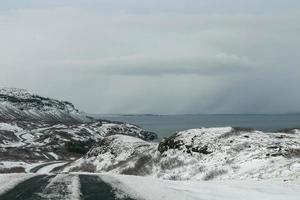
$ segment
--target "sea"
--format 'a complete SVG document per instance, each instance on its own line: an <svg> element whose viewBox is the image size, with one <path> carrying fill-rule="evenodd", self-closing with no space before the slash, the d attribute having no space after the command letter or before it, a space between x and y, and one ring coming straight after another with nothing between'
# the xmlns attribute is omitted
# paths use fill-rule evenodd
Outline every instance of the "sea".
<svg viewBox="0 0 300 200"><path fill-rule="evenodd" d="M92 115L95 117L108 120L126 122L131 123L137 125L146 130L151 131L157 133L159 139L169 136L177 132L185 130L190 129L205 127L223 127L227 126L236 127L251 128L262 131L267 132L275 132L287 128L300 128L300 114L292 114L270 115L239 114L214 114L212 115Z"/></svg>

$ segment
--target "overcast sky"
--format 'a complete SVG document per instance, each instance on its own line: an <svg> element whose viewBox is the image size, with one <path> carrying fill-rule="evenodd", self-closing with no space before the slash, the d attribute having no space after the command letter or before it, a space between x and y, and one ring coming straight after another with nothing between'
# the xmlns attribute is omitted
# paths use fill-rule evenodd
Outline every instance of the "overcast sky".
<svg viewBox="0 0 300 200"><path fill-rule="evenodd" d="M81 110L92 113L144 113L167 114L207 113L275 113L300 112L300 0L184 0L180 1L168 0L16 0L0 0L0 85L4 87L13 87L24 88L45 96L71 101Z"/></svg>

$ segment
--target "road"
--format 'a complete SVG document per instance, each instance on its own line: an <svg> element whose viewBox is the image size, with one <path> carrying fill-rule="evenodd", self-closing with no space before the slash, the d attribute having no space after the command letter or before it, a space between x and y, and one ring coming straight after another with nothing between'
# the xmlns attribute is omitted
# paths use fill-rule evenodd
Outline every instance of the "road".
<svg viewBox="0 0 300 200"><path fill-rule="evenodd" d="M224 199L239 200L269 199L276 200L299 200L300 190L300 179L290 180L250 180L194 181L171 181L156 179L149 177L143 177L119 175L99 174L80 174L74 173L71 174L0 174L0 200L98 200L165 200L226 200Z"/></svg>
<svg viewBox="0 0 300 200"><path fill-rule="evenodd" d="M50 179L53 178L53 175L48 175L50 176L44 175L39 175L22 182L12 189L1 196L0 197L1 200L36 200L41 199L41 196L39 195L43 190L49 182Z"/></svg>
<svg viewBox="0 0 300 200"><path fill-rule="evenodd" d="M35 167L34 167L31 169L30 170L31 173L49 173L53 171L51 170L55 170L54 169L67 164L69 162L59 161L54 161L56 162L51 162L43 163Z"/></svg>
<svg viewBox="0 0 300 200"><path fill-rule="evenodd" d="M5 193L0 196L0 200L40 200L44 199L59 200L71 199L90 200L112 200L119 199L118 195L112 186L102 180L100 176L94 175L87 175L65 174L60 174L54 175L48 174L50 175L37 175L20 183L12 189ZM135 200L126 196L121 199L124 200Z"/></svg>
<svg viewBox="0 0 300 200"><path fill-rule="evenodd" d="M114 194L114 189L108 184L101 180L102 179L98 176L88 175L81 175L79 176L80 180L81 190L82 195L82 199L87 200L95 200L99 199L108 200L113 200L117 199L115 192ZM123 200L133 200L133 199L128 197L124 197Z"/></svg>

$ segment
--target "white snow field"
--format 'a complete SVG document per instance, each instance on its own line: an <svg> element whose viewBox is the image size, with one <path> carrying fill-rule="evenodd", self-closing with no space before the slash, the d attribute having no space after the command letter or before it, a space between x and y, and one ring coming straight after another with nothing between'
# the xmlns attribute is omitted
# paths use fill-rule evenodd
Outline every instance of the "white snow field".
<svg viewBox="0 0 300 200"><path fill-rule="evenodd" d="M153 200L242 200L299 200L300 194L300 179L289 181L285 181L277 179L271 180L250 180L244 181L240 180L234 181L235 180L221 181L176 181L162 180L148 177L144 177L120 175L105 175L100 177L106 182L112 185L117 190L121 191L125 194L136 199Z"/></svg>

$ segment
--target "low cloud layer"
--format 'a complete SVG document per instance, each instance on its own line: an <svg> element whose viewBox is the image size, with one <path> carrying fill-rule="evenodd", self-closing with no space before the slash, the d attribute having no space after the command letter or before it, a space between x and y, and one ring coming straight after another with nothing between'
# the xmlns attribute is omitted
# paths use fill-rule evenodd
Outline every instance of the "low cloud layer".
<svg viewBox="0 0 300 200"><path fill-rule="evenodd" d="M128 13L101 14L94 10L66 7L60 7L21 9L10 9L0 12L0 85L4 86L25 88L41 94L71 101L82 110L93 113L168 113L172 114L185 113L280 113L300 111L298 87L300 83L299 51L300 41L300 15L293 11L275 12L264 14L249 13L223 14L214 14L184 13L180 12L140 14L136 12Z"/></svg>

